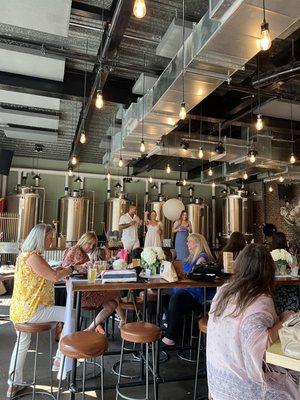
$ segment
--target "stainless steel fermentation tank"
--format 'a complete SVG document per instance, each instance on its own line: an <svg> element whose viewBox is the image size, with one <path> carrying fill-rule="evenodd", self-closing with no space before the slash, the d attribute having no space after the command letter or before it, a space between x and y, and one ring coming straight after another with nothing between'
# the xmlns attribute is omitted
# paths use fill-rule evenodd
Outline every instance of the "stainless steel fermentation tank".
<svg viewBox="0 0 300 400"><path fill-rule="evenodd" d="M111 198L106 200L104 206L104 211L105 231L108 232L119 231L119 220L121 216L122 215L128 212L130 202L126 199L122 197L117 197L119 198Z"/></svg>
<svg viewBox="0 0 300 400"><path fill-rule="evenodd" d="M89 198L84 195L81 195L79 191L74 191L70 194L64 196L59 199L59 234L63 236L67 242L76 242L80 237L84 233L88 231L89 215L89 210L90 202Z"/></svg>
<svg viewBox="0 0 300 400"><path fill-rule="evenodd" d="M172 235L172 230L173 222L169 220L164 216L162 208L165 202L162 200L160 201L154 201L148 204L148 211L150 212L153 210L155 210L157 214L157 219L161 222L163 229L163 235L164 239L171 239Z"/></svg>
<svg viewBox="0 0 300 400"><path fill-rule="evenodd" d="M196 199L193 203L189 203L186 207L188 215L188 219L191 221L192 229L192 233L199 233L203 235L209 242L210 240L209 206L204 203L200 203L200 200Z"/></svg>
<svg viewBox="0 0 300 400"><path fill-rule="evenodd" d="M222 200L222 235L225 237L230 237L231 233L237 231L243 234L251 234L251 220L252 214L250 208L251 204L249 198L244 198L238 195L230 195L223 199Z"/></svg>
<svg viewBox="0 0 300 400"><path fill-rule="evenodd" d="M9 218L14 225L14 227L6 227L5 231L11 232L8 237L5 238L6 241L23 241L27 236L31 229L38 223L39 213L40 199L40 195L34 192L32 188L26 187L18 187L18 193L12 194L7 196L7 211L9 215L14 215L16 218Z"/></svg>

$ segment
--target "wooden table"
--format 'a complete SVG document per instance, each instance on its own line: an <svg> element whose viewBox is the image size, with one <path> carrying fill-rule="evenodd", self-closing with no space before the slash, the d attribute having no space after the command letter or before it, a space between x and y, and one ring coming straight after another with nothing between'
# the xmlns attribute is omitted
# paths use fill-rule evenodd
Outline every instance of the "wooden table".
<svg viewBox="0 0 300 400"><path fill-rule="evenodd" d="M153 279L146 279L135 282L130 282L126 283L122 282L114 283L103 283L99 280L94 284L89 284L87 281L73 280L73 290L76 294L77 301L76 304L76 324L77 330L79 330L80 310L82 292L90 291L133 290L144 290L144 300L143 317L145 315L147 300L147 289L157 289L157 300L156 321L159 322L161 315L161 289L180 288L186 288L199 287L204 289L204 299L206 299L206 288L216 288L222 286L226 281L221 279L217 279L213 281L209 282L194 281L189 279L183 279L176 282L170 283L160 278L155 278ZM76 385L76 362L74 362L70 382L70 399L75 400L75 393L79 391ZM288 278L276 279L275 286L296 285L300 286L300 276L296 278ZM157 383L162 382L159 373L159 357L156 357L156 365ZM160 343L158 340L157 345L157 353L159 355ZM136 383L132 381L126 385L129 386L134 386ZM157 393L156 394L158 399L158 393L159 383L156 386ZM204 312L206 312L206 308L204 308ZM138 384L141 384L141 379Z"/></svg>
<svg viewBox="0 0 300 400"><path fill-rule="evenodd" d="M266 354L266 361L267 363L281 367L295 371L300 372L300 359L297 359L284 355L282 351L280 340L278 340L274 343L267 349Z"/></svg>
<svg viewBox="0 0 300 400"><path fill-rule="evenodd" d="M1 282L14 279L14 273L11 273L7 274L0 274L0 282Z"/></svg>

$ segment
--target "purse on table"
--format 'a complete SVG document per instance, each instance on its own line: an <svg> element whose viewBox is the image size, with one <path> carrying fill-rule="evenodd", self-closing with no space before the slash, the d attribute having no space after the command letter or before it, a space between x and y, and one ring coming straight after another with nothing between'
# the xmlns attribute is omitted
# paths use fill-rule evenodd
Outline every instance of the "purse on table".
<svg viewBox="0 0 300 400"><path fill-rule="evenodd" d="M279 335L281 343L282 350L285 355L290 357L295 358L300 360L300 311L298 313L292 316L286 321L282 324L283 326L279 331Z"/></svg>

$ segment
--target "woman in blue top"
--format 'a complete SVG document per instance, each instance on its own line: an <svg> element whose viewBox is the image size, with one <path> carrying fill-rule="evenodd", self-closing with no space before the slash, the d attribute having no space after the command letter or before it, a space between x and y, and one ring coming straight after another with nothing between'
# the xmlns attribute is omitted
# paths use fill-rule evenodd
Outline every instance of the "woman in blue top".
<svg viewBox="0 0 300 400"><path fill-rule="evenodd" d="M173 233L176 233L175 241L175 245L176 259L184 261L188 258L189 254L188 248L187 245L187 239L189 234L192 233L192 227L191 223L188 219L188 215L186 211L184 210L183 210L180 215L179 219L175 221L174 225L173 226Z"/></svg>
<svg viewBox="0 0 300 400"><path fill-rule="evenodd" d="M187 313L199 307L199 304L203 304L204 300L204 293L203 288L187 288L183 289L179 288L174 289L170 299L167 315L167 325L168 325L165 336L162 340L165 345L173 346L177 337L180 332L181 322L182 317ZM205 263L210 260L214 260L207 242L203 235L194 233L189 235L187 239L187 245L189 253L189 256L187 260L184 264L183 268L186 273L191 272L194 266L203 263ZM207 298L210 299L215 295L215 289L208 290L207 291Z"/></svg>

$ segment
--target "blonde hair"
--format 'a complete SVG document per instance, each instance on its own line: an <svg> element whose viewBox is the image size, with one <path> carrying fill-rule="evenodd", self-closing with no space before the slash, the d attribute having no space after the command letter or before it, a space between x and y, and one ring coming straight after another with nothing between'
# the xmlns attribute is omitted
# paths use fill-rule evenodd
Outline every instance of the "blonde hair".
<svg viewBox="0 0 300 400"><path fill-rule="evenodd" d="M48 224L38 224L33 227L21 246L21 251L23 252L27 252L36 251L39 253L43 253L45 249L45 239L48 232L52 231L52 226Z"/></svg>
<svg viewBox="0 0 300 400"><path fill-rule="evenodd" d="M208 244L205 238L202 234L194 233L193 233L188 236L187 241L191 240L191 239L195 241L197 245L196 249L194 253L189 255L188 261L191 262L195 260L199 254L204 252L209 258L209 259L214 260L214 258L212 254Z"/></svg>
<svg viewBox="0 0 300 400"><path fill-rule="evenodd" d="M95 243L95 247L97 247L98 241L98 239L95 233L90 231L83 234L79 239L76 245L82 248L85 244L91 243Z"/></svg>

